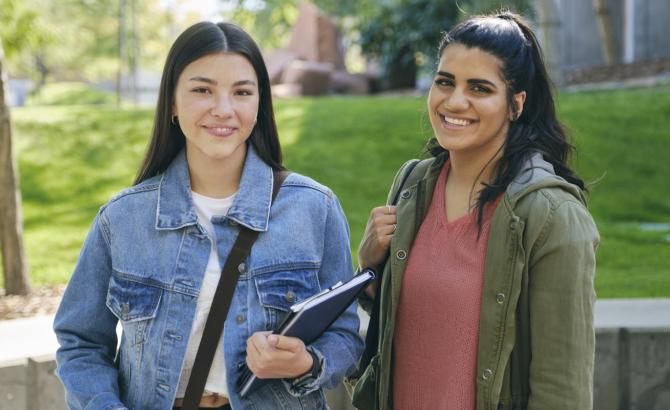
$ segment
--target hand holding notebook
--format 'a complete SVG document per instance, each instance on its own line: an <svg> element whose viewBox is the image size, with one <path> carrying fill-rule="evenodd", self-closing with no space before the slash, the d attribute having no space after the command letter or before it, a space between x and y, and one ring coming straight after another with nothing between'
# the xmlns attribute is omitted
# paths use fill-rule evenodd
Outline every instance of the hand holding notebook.
<svg viewBox="0 0 670 410"><path fill-rule="evenodd" d="M274 334L299 338L307 345L317 339L351 304L365 288L375 277L374 271L367 269L344 283L338 283L309 298L294 304ZM258 378L246 367L239 382L241 397L245 396L262 384L262 380Z"/></svg>

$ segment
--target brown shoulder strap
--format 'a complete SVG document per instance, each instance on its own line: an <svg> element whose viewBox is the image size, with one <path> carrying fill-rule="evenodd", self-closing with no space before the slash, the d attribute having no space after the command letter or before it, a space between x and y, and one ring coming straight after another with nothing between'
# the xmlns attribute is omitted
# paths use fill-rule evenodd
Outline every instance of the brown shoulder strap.
<svg viewBox="0 0 670 410"><path fill-rule="evenodd" d="M258 236L259 232L240 225L240 231L222 270L220 279L216 289L203 332L202 338L195 358L193 368L187 386L182 406L182 410L197 410L204 391L205 385L217 346L222 334L225 322L240 273L238 267L248 256L252 246ZM273 202L283 182L291 172L283 170L274 172L274 181L272 197Z"/></svg>

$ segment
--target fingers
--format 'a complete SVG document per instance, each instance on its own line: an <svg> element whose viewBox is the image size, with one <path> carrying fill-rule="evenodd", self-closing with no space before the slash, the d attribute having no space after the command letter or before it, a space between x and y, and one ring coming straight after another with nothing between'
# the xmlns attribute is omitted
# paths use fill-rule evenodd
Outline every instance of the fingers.
<svg viewBox="0 0 670 410"><path fill-rule="evenodd" d="M358 253L359 264L363 267L372 267L381 263L384 259L392 238L397 228L396 206L385 205L371 209L370 215Z"/></svg>
<svg viewBox="0 0 670 410"><path fill-rule="evenodd" d="M395 215L396 213L396 206L386 205L384 206L376 207L371 210L371 215L380 215L378 216L387 215Z"/></svg>
<svg viewBox="0 0 670 410"><path fill-rule="evenodd" d="M311 365L311 356L306 350L304 343L299 339L290 337L275 335L268 332L255 332L247 341L247 356L246 361L250 370L260 378L271 378L294 377L304 373Z"/></svg>
<svg viewBox="0 0 670 410"><path fill-rule="evenodd" d="M392 235L397 227L396 207L386 206L374 208L371 212L369 222L371 230L380 238L387 235Z"/></svg>

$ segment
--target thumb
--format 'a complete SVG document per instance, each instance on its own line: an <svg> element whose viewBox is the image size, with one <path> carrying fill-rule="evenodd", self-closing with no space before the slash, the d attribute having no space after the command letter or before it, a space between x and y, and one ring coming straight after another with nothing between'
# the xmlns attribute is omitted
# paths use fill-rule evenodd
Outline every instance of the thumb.
<svg viewBox="0 0 670 410"><path fill-rule="evenodd" d="M282 336L278 335L270 335L276 337L276 342L273 346L279 349L294 352L298 352L304 344L299 338Z"/></svg>
<svg viewBox="0 0 670 410"><path fill-rule="evenodd" d="M274 334L270 334L267 339L268 342L270 346L275 347L275 348L278 347L279 341L279 335Z"/></svg>

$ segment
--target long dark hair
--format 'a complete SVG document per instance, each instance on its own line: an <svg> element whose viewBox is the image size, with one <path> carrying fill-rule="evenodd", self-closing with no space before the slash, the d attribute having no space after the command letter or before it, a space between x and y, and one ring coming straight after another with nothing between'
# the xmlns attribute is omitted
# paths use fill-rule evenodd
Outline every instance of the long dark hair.
<svg viewBox="0 0 670 410"><path fill-rule="evenodd" d="M585 190L585 184L568 165L568 160L574 149L565 128L557 118L553 92L553 87L545 66L542 52L537 39L529 25L521 16L510 12L502 12L498 14L474 17L457 25L449 32L444 35L439 47L438 60L447 46L454 43L458 43L470 48L476 48L494 55L502 62L502 75L507 87L507 102L513 113L514 120L510 124L501 156L496 166L493 181L480 192L477 199L477 221L481 229L484 208L486 204L495 200L520 173L521 169L533 153L540 152L546 161L552 164L557 175ZM521 91L527 92L523 112L519 116L512 96ZM427 151L432 155L448 154L433 137L426 146Z"/></svg>
<svg viewBox="0 0 670 410"><path fill-rule="evenodd" d="M151 138L146 154L135 181L136 184L163 172L185 145L185 138L178 124L172 123L172 112L175 88L182 71L192 62L206 55L219 52L237 53L245 57L253 67L258 80L259 102L257 121L248 140L263 160L274 169L283 170L281 150L273 112L269 77L261 52L252 38L238 26L228 23L199 22L186 29L176 40L172 46L167 57L162 76Z"/></svg>

